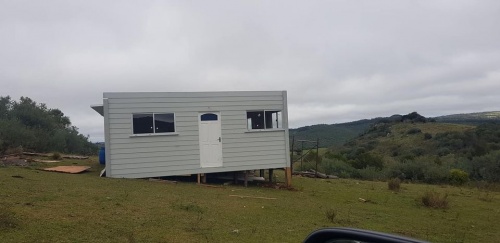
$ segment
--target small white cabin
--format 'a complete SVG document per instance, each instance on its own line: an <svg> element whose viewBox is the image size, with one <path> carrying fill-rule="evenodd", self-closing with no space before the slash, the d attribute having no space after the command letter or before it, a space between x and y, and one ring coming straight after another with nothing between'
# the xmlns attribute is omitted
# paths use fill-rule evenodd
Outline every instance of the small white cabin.
<svg viewBox="0 0 500 243"><path fill-rule="evenodd" d="M104 116L106 176L116 178L139 178L208 173L286 168L290 167L287 103L287 91L237 91L233 92L109 92L103 93L103 104L91 107Z"/></svg>

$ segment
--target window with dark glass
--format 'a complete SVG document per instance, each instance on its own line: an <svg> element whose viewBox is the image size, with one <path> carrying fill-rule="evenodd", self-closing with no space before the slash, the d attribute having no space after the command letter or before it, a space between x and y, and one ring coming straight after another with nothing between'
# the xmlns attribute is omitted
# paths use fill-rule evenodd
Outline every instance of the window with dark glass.
<svg viewBox="0 0 500 243"><path fill-rule="evenodd" d="M277 129L282 128L282 112L280 111L248 111L247 114L247 127L249 130L253 130L258 129L256 130L265 129Z"/></svg>
<svg viewBox="0 0 500 243"><path fill-rule="evenodd" d="M218 119L218 115L216 114L211 113L207 113L202 115L201 116L200 120L203 121L217 121Z"/></svg>
<svg viewBox="0 0 500 243"><path fill-rule="evenodd" d="M156 133L164 133L175 132L174 119L174 114L172 113L168 113L166 114L154 114L155 132Z"/></svg>
<svg viewBox="0 0 500 243"><path fill-rule="evenodd" d="M175 128L174 113L162 113L154 114L156 113L150 114L142 113L140 114L133 114L133 134L142 134L165 133L170 133L175 132Z"/></svg>

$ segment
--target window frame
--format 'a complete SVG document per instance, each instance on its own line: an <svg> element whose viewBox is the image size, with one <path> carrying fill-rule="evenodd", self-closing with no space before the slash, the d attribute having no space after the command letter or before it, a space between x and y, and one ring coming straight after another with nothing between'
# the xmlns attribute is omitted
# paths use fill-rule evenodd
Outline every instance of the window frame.
<svg viewBox="0 0 500 243"><path fill-rule="evenodd" d="M246 125L248 132L270 131L280 131L285 130L283 126L283 110L273 109L268 109L270 110L264 109L260 110L247 110L246 113ZM248 113L251 112L261 112L264 114L263 121L263 128L257 129L252 129L248 122ZM267 113L270 112L281 113L281 119L277 125L278 126L277 128L273 128L272 125L272 119L271 122L271 128L265 128L267 127L266 120L266 113ZM281 124L281 128L280 126Z"/></svg>
<svg viewBox="0 0 500 243"><path fill-rule="evenodd" d="M177 130L177 125L176 116L175 112L139 112L135 113L131 113L131 133L130 137L151 136L153 136L178 135ZM152 115L153 123L153 132L151 133L134 133L134 115ZM165 114L169 115L173 115L173 119L174 127L173 125L174 131L172 132L156 132L156 123L155 115L165 115Z"/></svg>

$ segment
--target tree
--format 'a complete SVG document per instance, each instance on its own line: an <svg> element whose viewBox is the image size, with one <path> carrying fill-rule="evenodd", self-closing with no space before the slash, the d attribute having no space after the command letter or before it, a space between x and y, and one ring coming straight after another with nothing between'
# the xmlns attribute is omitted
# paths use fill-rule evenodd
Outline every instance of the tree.
<svg viewBox="0 0 500 243"><path fill-rule="evenodd" d="M14 101L8 96L4 97L0 97L0 153L4 152L6 149L21 146L26 149L41 152L57 151L67 153L92 154L97 153L97 146L91 143L88 138L79 133L77 128L71 125L70 119L59 109L49 109L44 103L38 103L27 97L21 97L19 101Z"/></svg>

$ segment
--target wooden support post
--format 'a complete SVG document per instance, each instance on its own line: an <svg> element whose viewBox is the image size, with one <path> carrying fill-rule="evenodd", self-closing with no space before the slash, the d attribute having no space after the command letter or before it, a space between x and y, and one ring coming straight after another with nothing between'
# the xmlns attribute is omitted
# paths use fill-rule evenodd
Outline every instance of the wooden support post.
<svg viewBox="0 0 500 243"><path fill-rule="evenodd" d="M200 184L201 180L201 175L199 172L197 175L197 184Z"/></svg>
<svg viewBox="0 0 500 243"><path fill-rule="evenodd" d="M269 169L269 182L271 182L272 184L273 180L273 169Z"/></svg>
<svg viewBox="0 0 500 243"><path fill-rule="evenodd" d="M207 180L207 174L205 173L203 174L202 175L202 183L205 184L206 184Z"/></svg>
<svg viewBox="0 0 500 243"><path fill-rule="evenodd" d="M285 182L287 187L290 187L291 185L292 175L292 171L291 167L286 167L284 168L285 170Z"/></svg>
<svg viewBox="0 0 500 243"><path fill-rule="evenodd" d="M265 173L263 169L262 169L258 172L260 172L260 177L264 177Z"/></svg>
<svg viewBox="0 0 500 243"><path fill-rule="evenodd" d="M244 186L247 187L248 185L248 172L246 169L244 172Z"/></svg>
<svg viewBox="0 0 500 243"><path fill-rule="evenodd" d="M294 147L295 139L293 135L292 137L291 151L290 156L290 167L293 172L294 153L295 151L294 152Z"/></svg>

